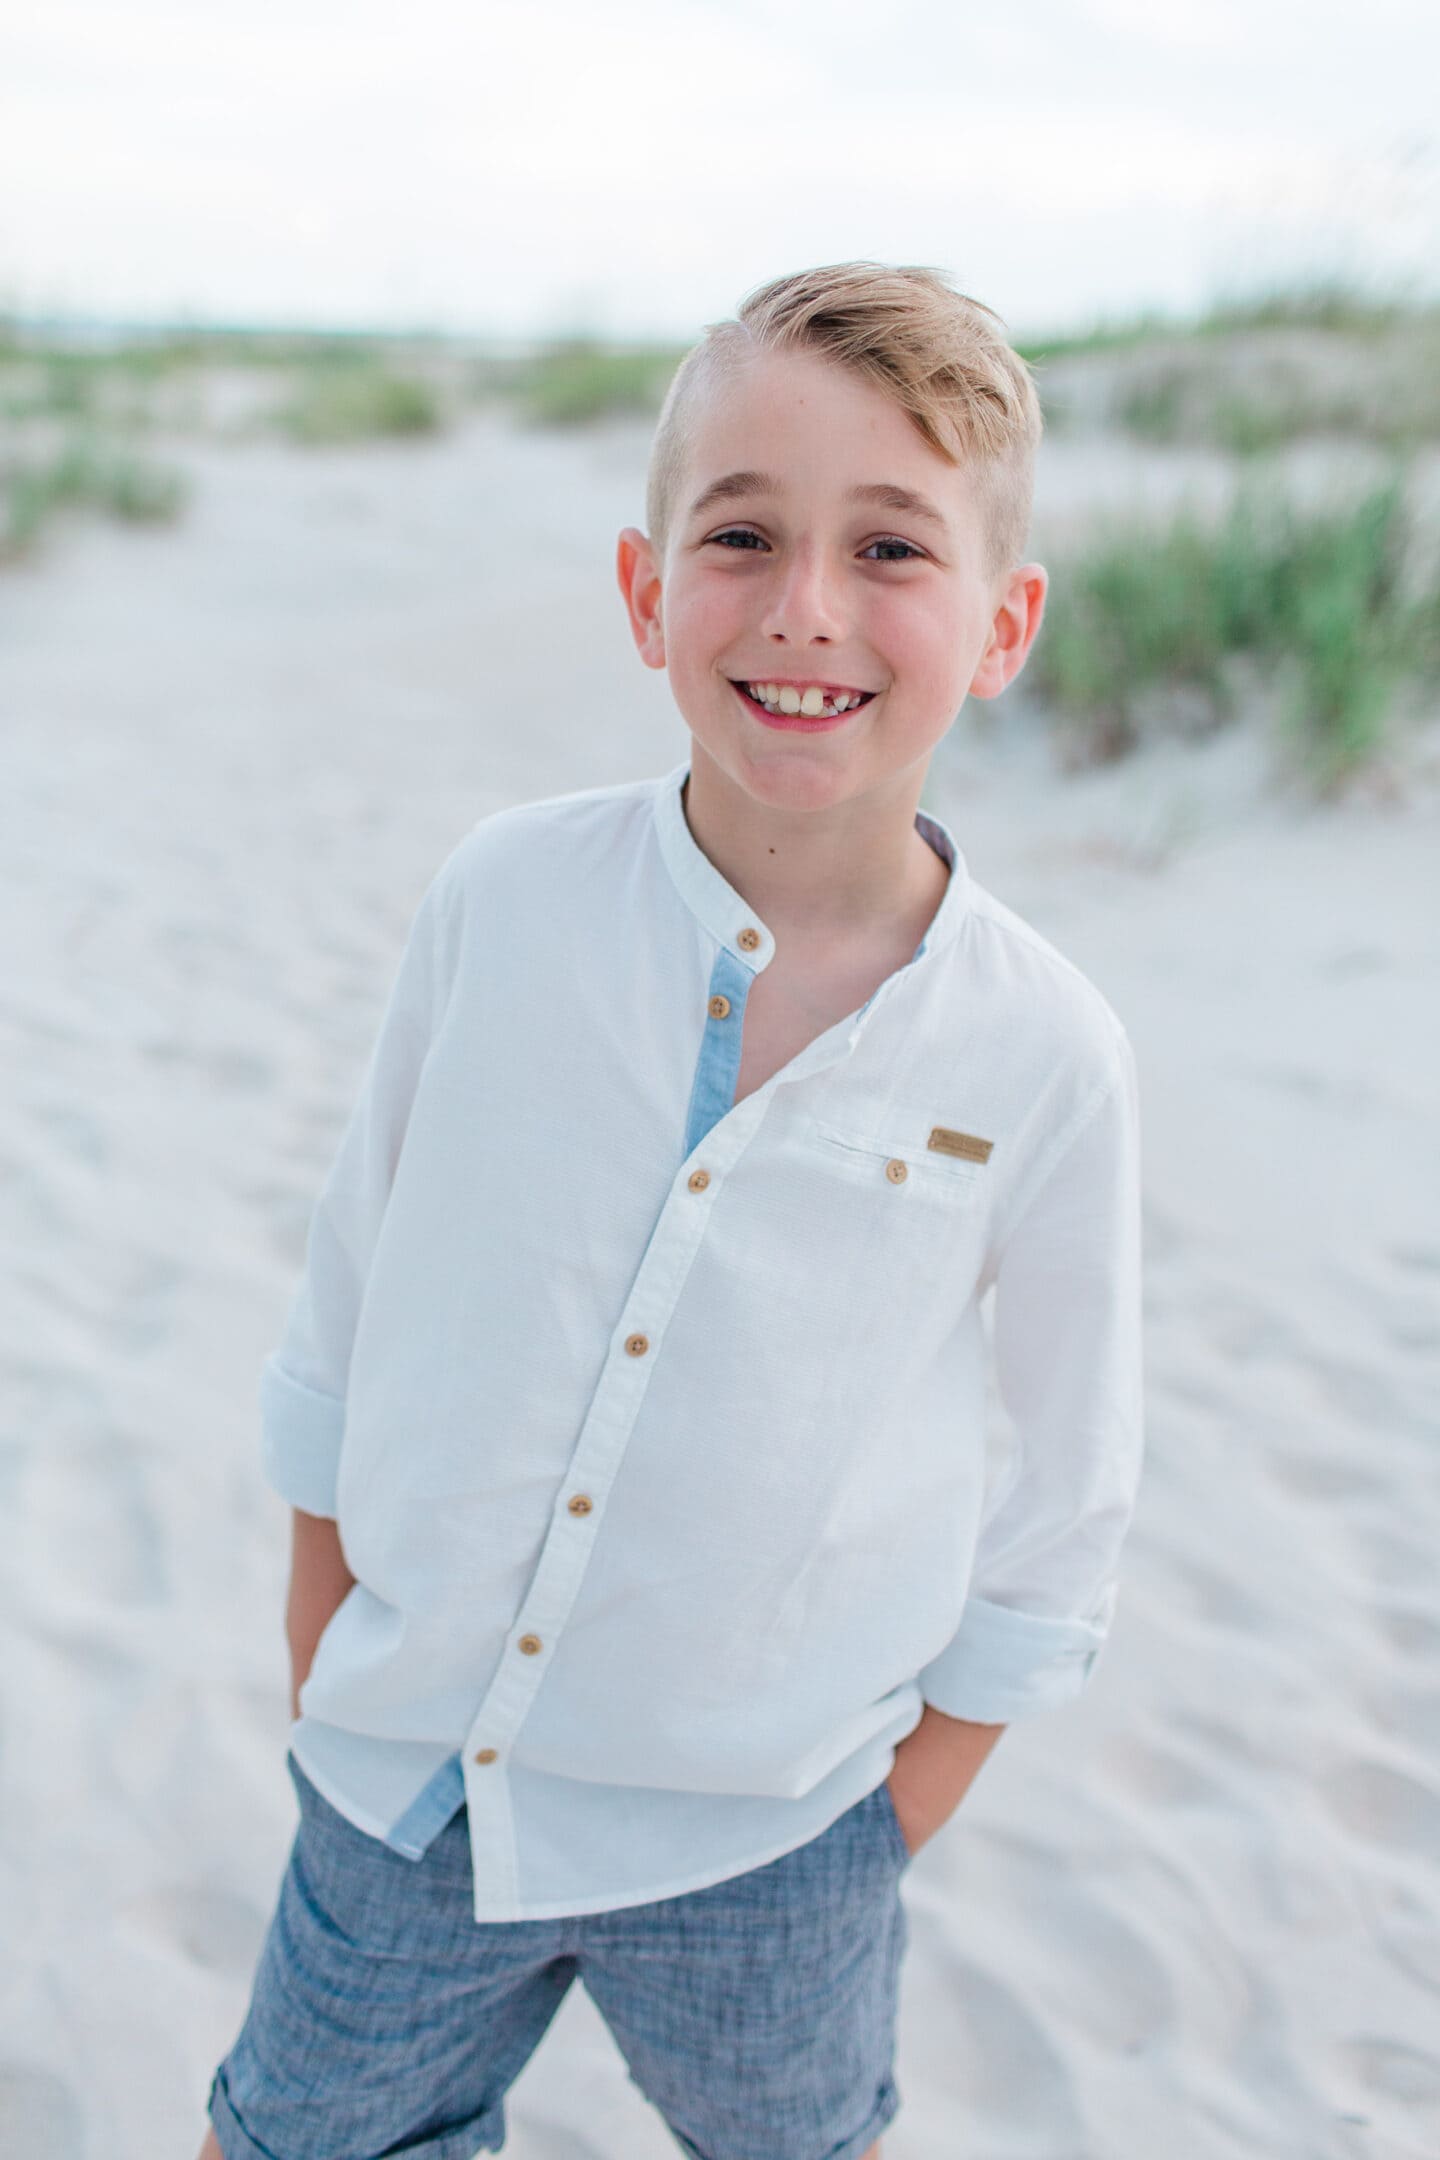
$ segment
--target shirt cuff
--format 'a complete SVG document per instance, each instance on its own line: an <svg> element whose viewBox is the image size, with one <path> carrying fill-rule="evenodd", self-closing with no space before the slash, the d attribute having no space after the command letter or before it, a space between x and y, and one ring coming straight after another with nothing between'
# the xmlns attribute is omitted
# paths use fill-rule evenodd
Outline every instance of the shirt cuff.
<svg viewBox="0 0 1440 2160"><path fill-rule="evenodd" d="M299 1383L271 1358L263 1366L260 1384L262 1459L266 1479L279 1494L303 1512L332 1519L338 1517L337 1484L345 1414L343 1402Z"/></svg>
<svg viewBox="0 0 1440 2160"><path fill-rule="evenodd" d="M948 1645L918 1675L923 1700L945 1714L977 1723L1006 1723L1062 1704L1081 1693L1106 1639L1106 1630L1098 1624L1039 1616L972 1597L966 1602L961 1626Z"/></svg>

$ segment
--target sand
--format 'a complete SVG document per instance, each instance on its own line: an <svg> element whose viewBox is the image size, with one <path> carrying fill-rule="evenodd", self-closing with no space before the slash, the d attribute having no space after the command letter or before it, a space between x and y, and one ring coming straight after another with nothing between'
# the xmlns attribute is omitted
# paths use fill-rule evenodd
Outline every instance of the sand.
<svg viewBox="0 0 1440 2160"><path fill-rule="evenodd" d="M3 1501L9 1534L0 1687L0 2150L21 2160L191 2160L213 2067L234 2038L294 1827L283 1619L289 1513L259 1474L255 1388L299 1269L308 1212L353 1093L413 905L445 851L478 816L510 801L667 770L689 745L664 683L635 659L612 580L614 533L639 517L644 426L535 437L484 414L447 442L306 454L261 443L180 447L196 496L176 528L140 535L80 524L0 582L4 906L0 918L0 1185L5 1195ZM890 2160L1431 2159L1440 2148L1440 1249L1436 1139L1440 780L1433 728L1390 784L1321 810L1277 779L1263 714L1208 742L1167 741L1110 770L1068 779L1016 693L956 724L926 788L978 876L1090 972L1124 1017L1139 1055L1145 1142L1149 1463L1112 1640L1081 1700L1009 1731L954 1819L914 1860ZM510 2095L507 2160L658 2160L676 2150L578 1987ZM1041 534L1119 483L1104 447L1054 444L1041 471ZM1147 453L1135 476L1161 498L1191 485L1195 462Z"/></svg>

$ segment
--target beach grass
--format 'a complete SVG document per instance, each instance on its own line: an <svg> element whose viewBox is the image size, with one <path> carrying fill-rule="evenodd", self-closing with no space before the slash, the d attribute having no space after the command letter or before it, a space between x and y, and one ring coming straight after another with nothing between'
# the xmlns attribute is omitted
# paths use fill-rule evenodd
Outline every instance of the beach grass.
<svg viewBox="0 0 1440 2160"><path fill-rule="evenodd" d="M658 413L668 382L686 347L653 345L617 346L583 334L550 341L522 364L512 367L502 385L524 418L535 425L574 427L615 415Z"/></svg>
<svg viewBox="0 0 1440 2160"><path fill-rule="evenodd" d="M1205 447L1245 459L1309 437L1349 438L1401 453L1440 440L1440 306L1432 300L1372 294L1333 278L1220 298L1194 318L1166 318L1154 312L1080 328L1063 336L1019 342L1036 373L1049 430L1068 434L1076 425L1103 424L1160 447Z"/></svg>
<svg viewBox="0 0 1440 2160"><path fill-rule="evenodd" d="M14 456L0 471L0 559L16 560L31 553L52 521L65 510L87 508L128 523L149 524L172 520L179 512L187 494L183 477L173 467L87 430L77 428L49 454Z"/></svg>
<svg viewBox="0 0 1440 2160"><path fill-rule="evenodd" d="M1173 351L1118 389L1113 410L1114 422L1132 434L1155 444L1205 444L1246 458L1307 437L1344 437L1400 452L1440 439L1440 319L1358 337L1352 332L1306 331L1303 344L1290 335L1228 360L1206 348Z"/></svg>
<svg viewBox="0 0 1440 2160"><path fill-rule="evenodd" d="M251 375L264 387L256 406L293 441L316 443L432 433L445 423L448 350L443 341L364 333L212 329L72 342L27 332L0 319L0 421L13 424L81 420L138 433L156 424L189 433L207 431L203 388L214 374Z"/></svg>
<svg viewBox="0 0 1440 2160"><path fill-rule="evenodd" d="M1339 276L1324 276L1292 283L1218 294L1198 319L1196 327L1200 335L1219 335L1242 330L1285 328L1371 335L1393 328L1428 309L1401 294L1374 294Z"/></svg>
<svg viewBox="0 0 1440 2160"><path fill-rule="evenodd" d="M1054 715L1068 763L1097 762L1135 748L1169 691L1190 728L1220 726L1235 713L1236 658L1259 663L1279 692L1280 727L1288 756L1321 794L1337 789L1385 745L1402 689L1440 681L1440 605L1432 579L1415 576L1415 533L1398 472L1356 502L1326 511L1303 511L1263 485L1241 490L1218 526L1184 513L1164 527L1103 523L1074 558L1056 565L1044 623L1027 672Z"/></svg>
<svg viewBox="0 0 1440 2160"><path fill-rule="evenodd" d="M1373 336L1436 314L1433 304L1400 294L1374 295L1343 279L1328 277L1219 294L1197 314L1170 313L1154 308L1113 317L1098 316L1089 323L1055 334L1017 337L1015 347L1028 362L1037 363L1059 357L1132 350L1148 343L1222 338L1246 331L1291 329Z"/></svg>
<svg viewBox="0 0 1440 2160"><path fill-rule="evenodd" d="M373 353L359 352L347 356L312 359L300 367L293 391L277 410L278 423L294 441L309 445L344 443L380 437L409 437L435 434L446 422L442 399L435 385L416 372L403 372Z"/></svg>

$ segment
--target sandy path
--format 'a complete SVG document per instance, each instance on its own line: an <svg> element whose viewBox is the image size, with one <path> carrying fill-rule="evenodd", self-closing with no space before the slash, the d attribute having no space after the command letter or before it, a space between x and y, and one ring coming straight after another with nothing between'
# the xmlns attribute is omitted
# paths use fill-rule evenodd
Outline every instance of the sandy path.
<svg viewBox="0 0 1440 2160"><path fill-rule="evenodd" d="M213 2065L234 2035L294 1822L284 1750L286 1511L259 1476L254 1387L299 1267L305 1224L417 896L454 838L499 803L667 769L688 743L663 683L635 660L611 581L614 531L638 516L644 429L528 439L483 420L448 445L303 456L273 448L190 450L198 495L173 533L78 531L0 583L4 910L0 915L0 1182L7 1220L0 1486L11 1531L0 1682L1 2148L29 2160L190 2160ZM927 789L981 878L1087 969L1125 1016L1140 1057L1145 1119L1150 1464L1113 1641L1082 1702L1011 1732L955 1820L913 1865L893 2160L1133 2160L1162 2146L1193 2160L1423 2160L1440 2148L1440 1230L1436 1157L1439 793L1310 814L1265 793L1258 729L1065 783L1020 708L994 733L956 729ZM513 2160L660 2160L674 2150L578 1988L509 2100ZM1073 509L1077 467L1057 446L1049 501Z"/></svg>

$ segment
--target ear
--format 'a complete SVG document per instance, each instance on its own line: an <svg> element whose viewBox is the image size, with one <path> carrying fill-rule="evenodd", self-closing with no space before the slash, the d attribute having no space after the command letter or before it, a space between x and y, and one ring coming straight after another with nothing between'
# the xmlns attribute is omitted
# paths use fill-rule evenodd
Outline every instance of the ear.
<svg viewBox="0 0 1440 2160"><path fill-rule="evenodd" d="M662 585L650 540L637 527L623 529L617 543L616 574L626 606L634 639L643 662L654 669L663 669L666 665L661 607Z"/></svg>
<svg viewBox="0 0 1440 2160"><path fill-rule="evenodd" d="M1041 625L1048 586L1048 572L1038 562L1019 565L1009 573L995 611L988 641L969 688L969 694L982 698L994 698L1020 672Z"/></svg>

